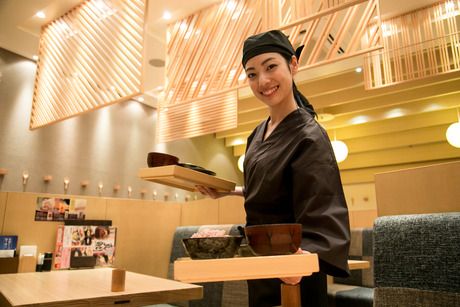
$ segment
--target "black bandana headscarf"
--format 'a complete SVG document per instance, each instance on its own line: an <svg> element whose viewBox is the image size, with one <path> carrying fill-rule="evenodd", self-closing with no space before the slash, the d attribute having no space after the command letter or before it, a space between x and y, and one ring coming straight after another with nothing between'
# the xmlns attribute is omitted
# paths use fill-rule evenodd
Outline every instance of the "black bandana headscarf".
<svg viewBox="0 0 460 307"><path fill-rule="evenodd" d="M247 38L244 43L243 50L243 54L242 63L244 68L248 60L255 56L265 53L272 52L276 52L289 57L296 55L295 51L287 36L282 32L278 30L270 31L254 35Z"/></svg>

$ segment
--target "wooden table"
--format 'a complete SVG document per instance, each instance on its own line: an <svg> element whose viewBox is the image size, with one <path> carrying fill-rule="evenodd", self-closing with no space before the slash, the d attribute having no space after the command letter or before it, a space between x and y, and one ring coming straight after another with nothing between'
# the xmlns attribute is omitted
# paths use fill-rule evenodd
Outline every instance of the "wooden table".
<svg viewBox="0 0 460 307"><path fill-rule="evenodd" d="M365 260L348 260L348 262L349 270L366 269L370 268L370 262Z"/></svg>
<svg viewBox="0 0 460 307"><path fill-rule="evenodd" d="M142 306L153 304L199 299L203 297L203 288L199 286L141 274L126 272L125 292L111 292L111 283L112 269L108 268L100 269L76 270L7 274L0 275L0 306L108 306L113 305L134 306Z"/></svg>

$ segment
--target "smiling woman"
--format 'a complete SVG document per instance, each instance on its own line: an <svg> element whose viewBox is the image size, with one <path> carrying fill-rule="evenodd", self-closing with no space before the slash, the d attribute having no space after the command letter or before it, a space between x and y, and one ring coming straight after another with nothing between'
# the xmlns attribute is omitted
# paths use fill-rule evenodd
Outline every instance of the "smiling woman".
<svg viewBox="0 0 460 307"><path fill-rule="evenodd" d="M254 95L268 107L269 117L257 126L248 138L244 161L244 188L238 187L229 194L241 194L245 197L246 225L298 223L302 230L302 239L298 253L309 252L319 254L320 271L308 277L295 277L287 279L248 280L249 305L255 307L280 305L281 300L280 283L299 284L303 305L314 306L327 306L327 289L326 274L337 276L348 276L347 260L349 241L349 228L348 213L338 169L330 141L325 131L318 123L315 118L316 113L308 101L297 89L293 81L293 76L297 73L298 67L297 55L288 38L280 31L274 30L249 37L244 42L242 63L247 75L249 85ZM224 195L206 187L199 187L200 191L212 197L219 197Z"/></svg>

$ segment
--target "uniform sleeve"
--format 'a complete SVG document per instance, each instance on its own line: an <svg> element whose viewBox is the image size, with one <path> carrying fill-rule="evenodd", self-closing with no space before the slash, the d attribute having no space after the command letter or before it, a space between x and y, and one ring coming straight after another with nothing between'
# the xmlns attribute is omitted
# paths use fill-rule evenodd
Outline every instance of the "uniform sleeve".
<svg viewBox="0 0 460 307"><path fill-rule="evenodd" d="M298 146L295 156L291 165L293 194L294 213L296 221L303 225L302 249L318 254L320 259L320 270L330 275L337 276L348 276L349 272L347 263L350 238L350 232L348 212L338 168L329 140L323 131L316 131L311 139L304 139Z"/></svg>

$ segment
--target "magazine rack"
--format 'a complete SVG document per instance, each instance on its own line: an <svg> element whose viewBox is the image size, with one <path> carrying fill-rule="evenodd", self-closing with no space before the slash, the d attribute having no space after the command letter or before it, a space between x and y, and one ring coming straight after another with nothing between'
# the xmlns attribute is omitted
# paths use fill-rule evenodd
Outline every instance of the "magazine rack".
<svg viewBox="0 0 460 307"><path fill-rule="evenodd" d="M236 184L230 181L187 168L176 165L167 165L169 166L164 166L148 168L141 168L138 173L138 176L142 179L190 191L196 191L195 185L201 185L213 188L219 191L230 191L234 189Z"/></svg>

